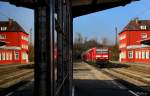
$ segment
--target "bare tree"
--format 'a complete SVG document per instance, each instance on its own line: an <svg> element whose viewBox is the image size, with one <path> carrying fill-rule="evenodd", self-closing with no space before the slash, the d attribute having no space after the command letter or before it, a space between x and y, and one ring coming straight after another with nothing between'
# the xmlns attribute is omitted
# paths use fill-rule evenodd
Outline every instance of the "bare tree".
<svg viewBox="0 0 150 96"><path fill-rule="evenodd" d="M81 54L83 51L83 37L81 33L78 33L76 32L74 40L74 47L73 45L74 53L74 60L79 59L81 59Z"/></svg>

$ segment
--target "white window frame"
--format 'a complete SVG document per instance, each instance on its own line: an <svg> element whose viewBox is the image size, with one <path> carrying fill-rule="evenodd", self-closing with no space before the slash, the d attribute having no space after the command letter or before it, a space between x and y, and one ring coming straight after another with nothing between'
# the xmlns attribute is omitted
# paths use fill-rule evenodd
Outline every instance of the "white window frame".
<svg viewBox="0 0 150 96"><path fill-rule="evenodd" d="M148 34L146 33L141 33L141 37L142 39L146 39L148 36Z"/></svg>
<svg viewBox="0 0 150 96"><path fill-rule="evenodd" d="M6 52L6 60L9 60L8 56L8 52Z"/></svg>
<svg viewBox="0 0 150 96"><path fill-rule="evenodd" d="M15 60L19 60L19 52L14 52L14 54ZM17 56L18 54L18 58Z"/></svg>
<svg viewBox="0 0 150 96"><path fill-rule="evenodd" d="M129 59L133 59L133 51L128 51L128 57Z"/></svg>
<svg viewBox="0 0 150 96"><path fill-rule="evenodd" d="M6 39L6 35L2 34L0 34L0 39Z"/></svg>
<svg viewBox="0 0 150 96"><path fill-rule="evenodd" d="M2 57L1 56L1 52L0 55L0 60L3 60L1 59Z"/></svg>
<svg viewBox="0 0 150 96"><path fill-rule="evenodd" d="M141 25L140 28L142 30L146 30L147 28L147 26L145 25Z"/></svg>
<svg viewBox="0 0 150 96"><path fill-rule="evenodd" d="M2 60L5 60L5 52L2 52Z"/></svg>
<svg viewBox="0 0 150 96"><path fill-rule="evenodd" d="M0 27L1 32L2 31L6 31L7 29L7 27Z"/></svg>
<svg viewBox="0 0 150 96"><path fill-rule="evenodd" d="M141 51L139 51L139 55L138 53L139 56L139 59L141 59Z"/></svg>
<svg viewBox="0 0 150 96"><path fill-rule="evenodd" d="M145 51L142 51L142 59L145 59Z"/></svg>
<svg viewBox="0 0 150 96"><path fill-rule="evenodd" d="M136 51L135 54L135 58L138 59L138 51Z"/></svg>
<svg viewBox="0 0 150 96"><path fill-rule="evenodd" d="M149 51L150 50L147 50L146 53L146 59L149 59L149 54L150 56Z"/></svg>
<svg viewBox="0 0 150 96"><path fill-rule="evenodd" d="M12 52L10 52L10 60L12 60Z"/></svg>

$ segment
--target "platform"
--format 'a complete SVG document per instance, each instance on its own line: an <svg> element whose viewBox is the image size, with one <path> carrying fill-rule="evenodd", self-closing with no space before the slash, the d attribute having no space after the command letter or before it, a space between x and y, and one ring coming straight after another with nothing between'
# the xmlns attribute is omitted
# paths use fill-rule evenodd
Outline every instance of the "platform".
<svg viewBox="0 0 150 96"><path fill-rule="evenodd" d="M74 72L73 79L74 77L73 86L73 95L71 96L131 96L128 89L123 86L122 85L118 83L110 77L104 74L100 71L95 69L96 68L83 62L78 62L80 63L74 63ZM11 93L6 96L33 96L33 86L34 80L31 80L30 83L29 83L13 92L9 92Z"/></svg>
<svg viewBox="0 0 150 96"><path fill-rule="evenodd" d="M74 94L75 92L74 96L130 96L130 95L127 89L123 86L118 83L116 83L113 79L108 76L107 76L101 72L97 70L95 70L95 68L90 65L87 64L82 62L83 63L75 63L74 66Z"/></svg>

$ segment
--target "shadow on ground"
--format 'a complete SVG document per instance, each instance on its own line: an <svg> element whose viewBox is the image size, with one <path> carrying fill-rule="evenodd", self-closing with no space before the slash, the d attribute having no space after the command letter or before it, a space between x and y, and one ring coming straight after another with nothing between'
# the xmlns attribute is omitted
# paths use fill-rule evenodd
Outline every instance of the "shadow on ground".
<svg viewBox="0 0 150 96"><path fill-rule="evenodd" d="M30 64L32 65L29 64L28 65L20 66L19 66L16 68L23 69L34 69L34 64Z"/></svg>
<svg viewBox="0 0 150 96"><path fill-rule="evenodd" d="M130 65L122 64L109 63L109 64L103 67L108 68L126 68L130 67Z"/></svg>
<svg viewBox="0 0 150 96"><path fill-rule="evenodd" d="M78 79L74 80L74 84L75 88L74 87L75 91L75 96L132 96L128 91L128 89L126 88L122 88L120 89L117 85L113 83L115 81L111 80L76 80Z"/></svg>
<svg viewBox="0 0 150 96"><path fill-rule="evenodd" d="M130 95L127 91L126 89L120 89L115 85L113 85L111 80L74 80L75 90L75 96L130 96Z"/></svg>
<svg viewBox="0 0 150 96"><path fill-rule="evenodd" d="M10 87L6 88L0 88L0 96L6 96L8 93L13 92L13 94L8 96L33 96L33 84L35 83L27 80L25 81L26 80L22 81Z"/></svg>

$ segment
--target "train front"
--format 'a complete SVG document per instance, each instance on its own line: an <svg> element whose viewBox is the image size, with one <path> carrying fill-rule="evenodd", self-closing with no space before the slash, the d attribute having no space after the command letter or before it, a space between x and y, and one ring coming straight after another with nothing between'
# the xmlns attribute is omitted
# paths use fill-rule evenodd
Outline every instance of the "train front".
<svg viewBox="0 0 150 96"><path fill-rule="evenodd" d="M109 60L109 52L108 48L97 48L96 51L96 64L102 66L106 66L104 65L108 64Z"/></svg>

